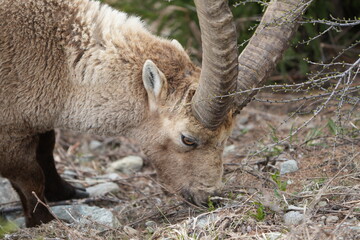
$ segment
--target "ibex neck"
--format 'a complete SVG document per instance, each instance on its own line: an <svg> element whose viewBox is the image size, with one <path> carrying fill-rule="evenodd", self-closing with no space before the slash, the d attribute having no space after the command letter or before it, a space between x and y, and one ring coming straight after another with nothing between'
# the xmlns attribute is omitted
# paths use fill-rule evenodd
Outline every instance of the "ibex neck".
<svg viewBox="0 0 360 240"><path fill-rule="evenodd" d="M63 110L56 121L56 126L73 130L90 132L102 135L109 135L126 134L133 128L137 126L142 122L145 115L146 99L146 92L142 85L141 73L143 58L142 54L135 53L134 48L142 48L146 43L140 42L133 43L132 35L137 34L151 36L143 26L142 22L137 18L128 16L124 13L115 11L105 5L100 5L99 2L87 1L85 5L80 3L77 11L75 21L65 44L65 50L67 57L67 63L69 71L69 81L71 86Z"/></svg>
<svg viewBox="0 0 360 240"><path fill-rule="evenodd" d="M62 113L57 120L57 127L69 129L76 131L94 133L94 134L111 136L114 135L127 135L134 128L141 124L146 116L145 115L145 102L143 98L134 96L132 97L126 94L124 90L120 88L117 90L112 86L101 86L89 88L77 86L69 96L62 112Z"/></svg>
<svg viewBox="0 0 360 240"><path fill-rule="evenodd" d="M185 89L189 85L184 81L179 81L184 75L193 73L197 70L192 64L185 52L180 50L168 40L162 39L150 34L144 27L141 21L135 17L129 17L124 13L115 11L106 6L101 5L97 2L87 2L88 6L80 8L77 13L77 17L65 46L71 86L71 92L66 101L63 111L57 121L57 126L69 128L74 130L91 132L103 135L115 135L120 134L127 135L146 120L148 112L147 95L142 80L142 71L143 65L147 59L153 60L165 75L171 91Z"/></svg>

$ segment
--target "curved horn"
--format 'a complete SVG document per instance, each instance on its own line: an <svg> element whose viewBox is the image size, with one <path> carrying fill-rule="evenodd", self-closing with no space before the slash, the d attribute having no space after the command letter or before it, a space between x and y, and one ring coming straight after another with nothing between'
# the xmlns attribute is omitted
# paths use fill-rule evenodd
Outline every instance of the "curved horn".
<svg viewBox="0 0 360 240"><path fill-rule="evenodd" d="M233 105L233 97L220 97L232 93L236 90L236 81L238 64L237 59L238 55L237 50L237 43L236 30L232 14L229 8L227 0L195 0L196 7L200 25L202 41L203 56L202 61L202 67L199 85L192 100L192 108L194 116L206 127L210 129L216 129L224 120L227 114Z"/></svg>
<svg viewBox="0 0 360 240"><path fill-rule="evenodd" d="M248 90L262 85L264 81L273 70L287 48L292 37L297 30L297 25L298 19L309 5L310 1L306 0L301 1L297 0L272 0L269 5L260 23L250 41L239 57L239 71L237 85L237 92ZM246 94L236 95L235 102L236 113L239 113L241 109L247 105L247 104L257 92L257 91Z"/></svg>

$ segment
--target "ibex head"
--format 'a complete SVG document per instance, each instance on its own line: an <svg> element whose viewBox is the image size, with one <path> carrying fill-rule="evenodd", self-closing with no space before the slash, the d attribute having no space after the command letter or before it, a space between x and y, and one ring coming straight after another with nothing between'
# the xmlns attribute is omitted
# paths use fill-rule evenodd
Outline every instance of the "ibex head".
<svg viewBox="0 0 360 240"><path fill-rule="evenodd" d="M154 137L146 137L146 143L142 145L146 154L152 161L157 171L160 182L171 189L181 193L186 199L198 205L206 203L209 196L220 189L223 170L222 153L227 139L231 132L233 121L232 107L233 99L229 97L217 97L232 93L236 90L237 64L237 38L232 16L226 1L210 1L206 4L202 0L196 2L200 19L203 41L203 59L202 70L193 65L178 41L171 41L172 46L168 46L181 63L174 63L177 75L182 77L177 81L182 83L174 89L168 89L173 83L169 84L169 75L174 73L166 73L168 67L162 67L161 60L146 60L142 70L143 83L147 93L147 97L150 114L149 120L143 130L146 134Z"/></svg>
<svg viewBox="0 0 360 240"><path fill-rule="evenodd" d="M170 189L181 193L187 200L199 205L206 202L210 194L212 194L221 187L221 180L223 169L222 159L221 157L225 143L231 131L232 123L232 115L228 113L224 123L217 127L212 129L206 127L194 116L192 103L200 74L199 69L194 69L194 72L186 76L189 84L184 90L183 96L178 96L178 91L171 96L162 93L166 91L166 78L153 62L147 61L144 66L144 84L147 90L148 95L149 107L152 112L150 118L150 126L144 130L148 134L154 138L147 138L146 144L143 148L146 154L152 161L157 171L159 180L162 184Z"/></svg>
<svg viewBox="0 0 360 240"><path fill-rule="evenodd" d="M237 48L237 39L235 27L227 1L209 0L195 0L202 35L203 59L201 70L192 64L179 43L172 41L172 51L182 59L182 66L176 67L181 84L174 89L170 89L168 75L156 61L147 60L143 66L142 77L147 94L148 104L150 111L149 121L141 129L147 133L142 145L145 152L154 164L161 183L167 187L180 193L188 200L198 205L206 203L209 196L221 188L221 181L223 170L222 153L227 139L231 132L236 113L248 102L250 95L242 96L235 98L232 93L258 85L272 69L286 47L286 43L294 31L293 25L289 34L286 24L275 27L282 32L272 35L273 28L263 28L266 23L280 16L284 11L281 7L290 7L284 4L276 7L270 6L256 35L251 41L248 48L259 47L251 44L265 37L281 39L269 39L274 42L260 43L266 47L260 51L250 52L246 50L242 53L243 57L239 61L245 63L240 67L242 74L237 73L239 68ZM280 45L274 54L270 48L266 50L267 44ZM257 63L253 61L249 62L249 58L260 59ZM247 75L237 83L237 78ZM258 72L254 71L258 67Z"/></svg>

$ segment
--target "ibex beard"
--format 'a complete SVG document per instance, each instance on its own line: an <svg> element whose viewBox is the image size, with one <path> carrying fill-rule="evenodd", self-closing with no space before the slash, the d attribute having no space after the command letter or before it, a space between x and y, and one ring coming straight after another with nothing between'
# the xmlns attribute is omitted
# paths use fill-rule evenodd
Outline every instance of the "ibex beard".
<svg viewBox="0 0 360 240"><path fill-rule="evenodd" d="M19 194L26 219L26 225L30 227L51 221L54 217L38 201L54 201L86 197L86 193L82 189L74 188L60 177L56 170L52 153L55 141L54 128L67 129L104 135L123 135L137 139L145 153L155 166L160 182L171 191L179 192L188 200L199 205L206 203L209 196L221 188L221 181L223 168L221 155L227 138L230 134L233 120L231 112L227 114L223 123L215 128L206 127L194 117L191 105L193 96L197 89L201 70L196 67L178 42L159 38L149 33L138 18L127 16L95 1L81 0L1 0L0 10L0 174L8 179Z"/></svg>

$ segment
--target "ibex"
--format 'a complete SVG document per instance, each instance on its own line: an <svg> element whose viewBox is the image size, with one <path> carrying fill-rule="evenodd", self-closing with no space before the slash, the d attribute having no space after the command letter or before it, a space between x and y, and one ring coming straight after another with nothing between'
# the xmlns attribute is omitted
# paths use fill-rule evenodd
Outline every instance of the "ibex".
<svg viewBox="0 0 360 240"><path fill-rule="evenodd" d="M205 203L210 196L220 189L223 167L221 155L226 141L231 132L235 117L255 93L234 94L261 85L280 58L296 28L296 21L304 9L299 0L273 0L268 7L257 30L246 48L238 58L235 26L226 0L195 0L202 36L203 55L202 70L193 64L185 51L179 43L152 35L138 18L126 15L96 1L82 0L0 0L0 174L8 178L20 197L28 228L51 221L53 217L47 209L37 201L53 201L86 197L87 193L81 189L75 188L63 180L56 171L52 152L55 144L54 128L67 129L104 135L123 135L137 139L144 152L154 165L161 183L184 196L188 200L199 205Z"/></svg>

